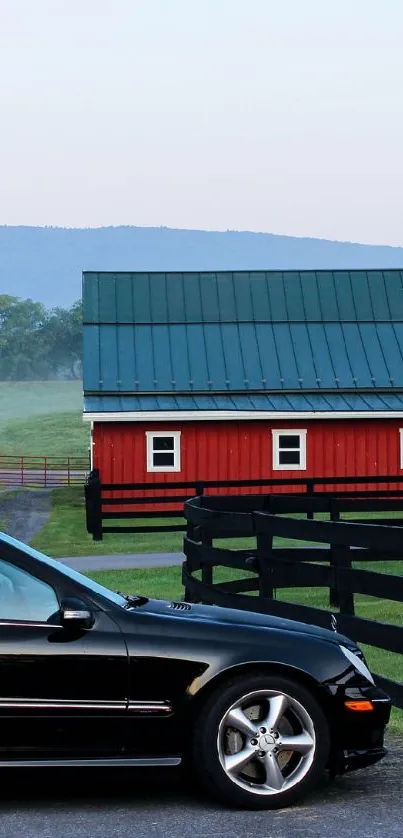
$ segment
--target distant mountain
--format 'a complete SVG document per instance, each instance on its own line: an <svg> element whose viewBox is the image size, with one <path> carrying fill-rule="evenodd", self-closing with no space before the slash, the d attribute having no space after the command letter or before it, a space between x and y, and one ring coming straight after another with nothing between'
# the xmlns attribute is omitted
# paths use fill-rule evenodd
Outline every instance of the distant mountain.
<svg viewBox="0 0 403 838"><path fill-rule="evenodd" d="M87 229L20 227L1 226L0 231L0 292L41 301L48 307L68 306L81 296L81 270L117 271L128 270L158 271L185 270L304 269L403 268L403 248L336 242L311 238L299 238L260 233L228 231L224 232L183 230L166 228L110 227Z"/></svg>

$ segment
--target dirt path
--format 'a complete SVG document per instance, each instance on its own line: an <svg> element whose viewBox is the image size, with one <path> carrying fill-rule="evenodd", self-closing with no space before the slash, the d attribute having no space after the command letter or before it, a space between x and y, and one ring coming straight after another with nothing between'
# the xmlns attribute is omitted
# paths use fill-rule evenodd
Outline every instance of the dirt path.
<svg viewBox="0 0 403 838"><path fill-rule="evenodd" d="M46 522L50 514L51 506L51 490L42 490L28 491L20 490L13 492L7 492L0 494L0 528L9 535L22 541L28 543Z"/></svg>

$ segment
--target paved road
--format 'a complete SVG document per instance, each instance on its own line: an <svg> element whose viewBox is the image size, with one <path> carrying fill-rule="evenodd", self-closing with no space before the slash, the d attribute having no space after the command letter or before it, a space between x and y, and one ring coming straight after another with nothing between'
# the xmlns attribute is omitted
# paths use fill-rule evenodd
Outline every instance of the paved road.
<svg viewBox="0 0 403 838"><path fill-rule="evenodd" d="M208 838L325 838L402 838L401 805L403 790L403 748L395 745L382 765L339 778L334 782L325 781L322 788L301 806L276 812L257 813L228 810L212 803L191 790L184 790L179 776L125 771L98 771L94 773L82 770L48 772L44 770L0 774L0 838L75 838Z"/></svg>
<svg viewBox="0 0 403 838"><path fill-rule="evenodd" d="M146 568L151 567L164 567L183 564L184 556L182 553L149 553L147 554L131 554L129 555L121 554L102 556L63 557L58 560L76 570L83 571L118 569Z"/></svg>

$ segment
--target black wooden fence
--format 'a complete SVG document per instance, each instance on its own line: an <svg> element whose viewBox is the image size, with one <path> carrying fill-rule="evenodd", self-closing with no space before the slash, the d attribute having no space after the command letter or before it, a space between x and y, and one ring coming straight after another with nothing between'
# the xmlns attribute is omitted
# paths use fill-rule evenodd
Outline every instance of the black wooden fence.
<svg viewBox="0 0 403 838"><path fill-rule="evenodd" d="M397 653L403 653L403 625L393 625L357 616L355 596L360 594L398 603L403 603L403 576L358 569L353 565L364 562L403 561L403 476L327 477L238 481L172 482L125 484L102 484L99 471L93 470L85 486L87 529L96 541L102 539L104 533L169 532L185 530L183 578L187 599L277 615L330 628L335 617L338 630L359 642ZM289 588L328 588L333 611L276 599L276 590ZM395 705L403 709L403 684L377 675L376 680L390 694ZM253 572L253 576L220 583L214 580L214 569L219 567ZM229 549L212 545L214 541L247 536L254 541L249 549ZM185 513L186 523L170 524L150 523L156 518L183 518ZM292 546L275 547L273 543L276 537L294 540ZM129 519L151 519L149 524L119 524ZM265 491L257 495L237 493L254 487ZM210 493L215 489L229 489L233 494L216 496ZM165 506L163 511L153 509L158 504Z"/></svg>
<svg viewBox="0 0 403 838"><path fill-rule="evenodd" d="M354 498L280 496L199 496L184 503L187 529L184 545L186 560L183 566L183 578L186 599L271 614L331 628L336 618L337 630L362 643L397 653L403 653L403 625L394 625L355 615L355 596L360 594L398 603L403 603L403 576L357 569L352 564L392 560L403 563L403 519L384 518L375 522L342 521L342 512L357 515L370 512L403 512L403 503L394 490L394 498ZM276 599L276 590L290 588L329 588L330 601L340 609L337 613L324 609ZM252 537L255 545L254 549L236 550L213 546L214 540L245 536ZM403 684L377 675L376 681L390 694L395 705L403 709ZM216 567L234 568L240 571L253 571L255 575L221 583L213 580ZM275 537L315 543L317 547L272 547ZM328 512L332 520L316 520L288 517L283 515L319 513Z"/></svg>
<svg viewBox="0 0 403 838"><path fill-rule="evenodd" d="M183 504L191 497L209 494L214 490L227 489L237 493L255 488L265 491L261 496L271 498L276 491L282 491L281 499L291 494L296 500L308 497L315 501L306 511L307 518L313 518L316 512L328 512L335 521L337 517L337 504L331 507L330 502L339 498L363 496L367 499L403 498L403 476L388 476L293 478L273 478L265 480L227 480L184 482L170 481L150 483L103 483L98 470L94 469L88 477L85 488L87 530L95 540L102 540L104 533L126 533L173 532L183 531L187 528L182 519L178 524L167 524L155 523L156 519L172 518L183 519ZM231 502L236 500L236 495L231 495ZM162 511L151 507L163 506ZM147 519L151 520L149 524L142 523ZM130 520L131 524L119 523Z"/></svg>

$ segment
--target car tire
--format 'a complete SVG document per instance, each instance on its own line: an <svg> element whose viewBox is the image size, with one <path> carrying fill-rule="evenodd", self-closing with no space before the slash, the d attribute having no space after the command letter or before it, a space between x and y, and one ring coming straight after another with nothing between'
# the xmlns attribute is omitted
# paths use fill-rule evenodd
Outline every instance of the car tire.
<svg viewBox="0 0 403 838"><path fill-rule="evenodd" d="M324 714L316 699L303 685L282 676L257 673L234 678L219 686L208 698L197 720L194 732L192 762L200 781L206 790L225 803L237 807L253 809L272 809L291 805L314 789L325 772L330 746L329 728Z"/></svg>

